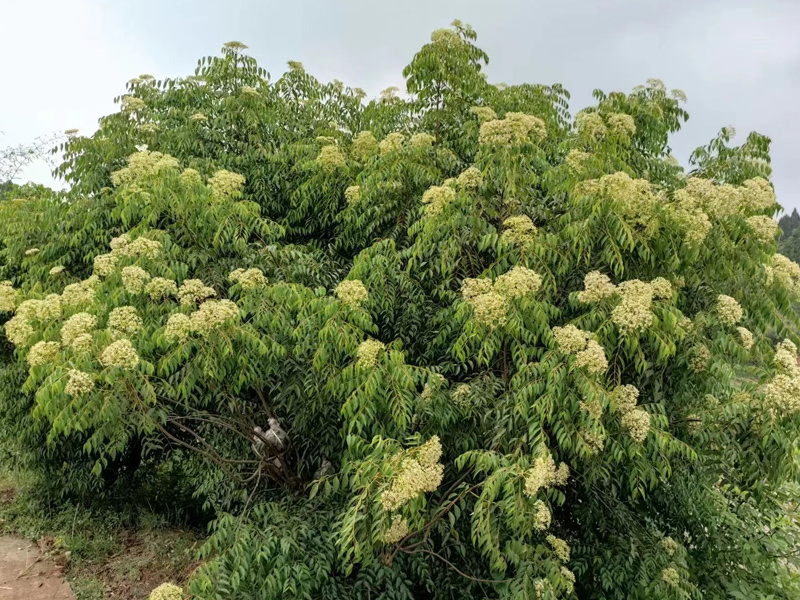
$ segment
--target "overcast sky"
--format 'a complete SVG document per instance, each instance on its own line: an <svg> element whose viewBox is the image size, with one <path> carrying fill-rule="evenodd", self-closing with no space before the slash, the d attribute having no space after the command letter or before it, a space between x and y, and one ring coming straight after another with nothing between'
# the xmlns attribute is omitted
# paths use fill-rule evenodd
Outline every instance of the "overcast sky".
<svg viewBox="0 0 800 600"><path fill-rule="evenodd" d="M0 146L25 142L48 132L79 128L84 135L95 131L97 118L115 110L112 99L124 91L125 81L144 72L160 77L191 74L199 57L217 53L223 43L236 39L249 45L249 53L276 78L290 59L302 61L309 72L326 81L337 78L374 95L389 85L403 86L402 69L435 28L446 26L456 17L478 30L478 44L490 55L489 80L496 83L562 83L572 94L572 113L592 103L591 90L626 91L650 77L662 78L668 87L686 91L690 120L673 140L674 153L684 164L692 149L714 137L722 125L734 125L740 143L752 129L771 137L774 177L779 200L785 208L800 208L800 0L406 0L391 2L369 0L47 0L0 0ZM45 166L30 168L21 178L52 184Z"/></svg>

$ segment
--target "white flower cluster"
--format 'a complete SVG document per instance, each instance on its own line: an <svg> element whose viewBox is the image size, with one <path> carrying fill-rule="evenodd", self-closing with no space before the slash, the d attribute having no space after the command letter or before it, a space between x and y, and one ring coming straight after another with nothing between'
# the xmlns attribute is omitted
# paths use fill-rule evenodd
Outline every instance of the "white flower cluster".
<svg viewBox="0 0 800 600"><path fill-rule="evenodd" d="M192 329L191 321L190 317L182 313L174 313L168 319L165 328L164 334L166 339L171 342L184 342L188 337Z"/></svg>
<svg viewBox="0 0 800 600"><path fill-rule="evenodd" d="M91 374L78 370L73 369L68 372L69 378L63 392L69 396L76 397L80 397L85 395L92 391L94 387L94 380Z"/></svg>
<svg viewBox="0 0 800 600"><path fill-rule="evenodd" d="M182 600L184 597L182 588L174 584L166 582L153 589L148 597L148 600Z"/></svg>
<svg viewBox="0 0 800 600"><path fill-rule="evenodd" d="M150 278L149 273L140 267L134 265L123 267L121 273L123 286L128 293L133 294L138 294L143 292L145 284L147 283Z"/></svg>
<svg viewBox="0 0 800 600"><path fill-rule="evenodd" d="M743 182L740 193L742 194L742 204L746 210L759 211L774 207L776 203L776 196L772 185L765 179L761 177L757 177Z"/></svg>
<svg viewBox="0 0 800 600"><path fill-rule="evenodd" d="M346 160L344 156L337 146L333 145L324 145L321 149L316 161L321 170L326 173L334 173L337 169L346 167Z"/></svg>
<svg viewBox="0 0 800 600"><path fill-rule="evenodd" d="M490 107L486 106L475 106L470 109L470 113L475 115L481 123L494 120L498 119L495 111Z"/></svg>
<svg viewBox="0 0 800 600"><path fill-rule="evenodd" d="M562 562L569 562L571 551L569 545L563 540L552 535L548 535L547 540L557 557Z"/></svg>
<svg viewBox="0 0 800 600"><path fill-rule="evenodd" d="M348 205L352 205L356 204L361 201L362 196L362 192L361 187L356 185L357 186L350 186L345 189L345 199Z"/></svg>
<svg viewBox="0 0 800 600"><path fill-rule="evenodd" d="M583 171L586 161L592 156L591 153L584 152L576 149L572 149L568 153L565 159L565 163L570 171L574 173L580 173Z"/></svg>
<svg viewBox="0 0 800 600"><path fill-rule="evenodd" d="M427 133L417 133L412 135L409 141L409 146L413 148L419 148L423 149L432 147L432 146L435 141L435 137Z"/></svg>
<svg viewBox="0 0 800 600"><path fill-rule="evenodd" d="M364 301L368 299L368 292L362 281L357 280L342 280L337 286L334 291L335 295L345 304L354 309L359 308Z"/></svg>
<svg viewBox="0 0 800 600"><path fill-rule="evenodd" d="M432 398L435 392L443 388L447 380L439 373L431 373L420 395L421 400L428 403Z"/></svg>
<svg viewBox="0 0 800 600"><path fill-rule="evenodd" d="M22 302L16 309L16 315L24 319L46 322L59 318L61 315L61 297L56 294L50 294L44 300L34 299L29 299Z"/></svg>
<svg viewBox="0 0 800 600"><path fill-rule="evenodd" d="M209 178L208 185L212 192L212 196L216 199L235 198L239 197L242 193L245 183L245 176L222 169L215 172L213 176Z"/></svg>
<svg viewBox="0 0 800 600"><path fill-rule="evenodd" d="M546 504L542 500L537 500L534 504L534 528L538 531L543 531L550 527L552 517L551 512Z"/></svg>
<svg viewBox="0 0 800 600"><path fill-rule="evenodd" d="M351 155L357 160L362 162L367 157L375 150L378 144L376 139L372 133L368 131L362 131L354 137L351 147Z"/></svg>
<svg viewBox="0 0 800 600"><path fill-rule="evenodd" d="M674 556L678 550L679 546L677 542L671 537L667 536L661 540L661 546L669 556Z"/></svg>
<svg viewBox="0 0 800 600"><path fill-rule="evenodd" d="M569 477L569 468L567 464L562 462L557 469L552 454L546 451L544 455L535 459L532 465L526 472L524 478L525 494L531 497L536 497L540 490L549 488L553 486L561 486L565 485Z"/></svg>
<svg viewBox="0 0 800 600"><path fill-rule="evenodd" d="M111 254L116 256L156 258L160 253L162 248L162 244L156 240L152 240L142 235L132 241L128 234L123 234L118 237L112 239L110 246L112 249Z"/></svg>
<svg viewBox="0 0 800 600"><path fill-rule="evenodd" d="M765 399L772 412L780 417L797 412L800 408L800 364L798 364L797 348L794 343L787 339L778 344L773 359L778 368L779 372L764 388Z"/></svg>
<svg viewBox="0 0 800 600"><path fill-rule="evenodd" d="M592 335L588 332L582 330L570 324L563 327L556 326L551 329L555 340L560 350L566 354L574 354L586 348L587 342Z"/></svg>
<svg viewBox="0 0 800 600"><path fill-rule="evenodd" d="M584 290L578 293L578 298L580 302L587 303L597 302L616 294L617 289L608 276L598 271L592 271L585 276L584 281Z"/></svg>
<svg viewBox="0 0 800 600"><path fill-rule="evenodd" d="M399 472L394 476L390 486L381 496L381 504L386 511L395 510L422 493L435 491L441 483L444 472L443 465L439 464L442 451L441 444L438 436L434 436L421 446L405 453L409 456L402 461Z"/></svg>
<svg viewBox="0 0 800 600"><path fill-rule="evenodd" d="M61 349L61 344L57 342L39 341L30 348L26 360L31 367L55 362Z"/></svg>
<svg viewBox="0 0 800 600"><path fill-rule="evenodd" d="M182 171L179 177L182 186L190 189L200 185L203 183L202 177L200 173L195 169L191 168L187 168Z"/></svg>
<svg viewBox="0 0 800 600"><path fill-rule="evenodd" d="M562 352L575 355L575 366L579 368L586 367L589 372L597 374L605 372L608 368L608 364L604 349L599 343L591 339L591 334L581 330L571 324L563 327L553 327L552 332L557 345Z"/></svg>
<svg viewBox="0 0 800 600"><path fill-rule="evenodd" d="M243 290L251 290L264 287L267 285L268 281L262 270L258 268L243 269L239 268L230 273L228 278L230 282L238 283Z"/></svg>
<svg viewBox="0 0 800 600"><path fill-rule="evenodd" d="M779 373L764 387L764 396L767 403L775 414L780 417L797 412L800 408L800 377Z"/></svg>
<svg viewBox="0 0 800 600"><path fill-rule="evenodd" d="M622 415L621 422L622 426L627 430L632 440L637 443L642 443L646 438L650 429L650 416L648 412L641 408L637 408Z"/></svg>
<svg viewBox="0 0 800 600"><path fill-rule="evenodd" d="M757 178L746 181L740 186L735 186L728 184L719 185L708 179L693 177L686 180L686 187L677 191L674 196L679 208L690 213L700 211L713 218L724 218L754 211L761 211L775 205L775 193L768 181L762 178ZM751 222L748 218L748 223L754 228L760 238L769 228L767 222L760 219Z"/></svg>
<svg viewBox="0 0 800 600"><path fill-rule="evenodd" d="M743 309L735 299L726 295L718 295L717 300L716 309L719 319L724 323L731 326L735 325L743 318Z"/></svg>
<svg viewBox="0 0 800 600"><path fill-rule="evenodd" d="M29 321L23 317L15 316L10 319L6 322L4 327L7 338L17 347L23 347L27 345L27 340L34 334L34 330Z"/></svg>
<svg viewBox="0 0 800 600"><path fill-rule="evenodd" d="M585 367L590 373L599 374L608 371L608 362L606 357L604 348L599 343L594 340L589 340L585 349L577 353L575 362L575 366L579 368Z"/></svg>
<svg viewBox="0 0 800 600"><path fill-rule="evenodd" d="M156 301L171 296L177 295L177 285L175 281L160 277L155 277L148 282L143 290L150 296L151 300Z"/></svg>
<svg viewBox="0 0 800 600"><path fill-rule="evenodd" d="M634 442L641 443L646 439L650 429L650 415L646 410L637 406L640 391L634 386L630 385L623 385L615 388L612 395L616 408L617 412L621 414L621 426L626 429Z"/></svg>
<svg viewBox="0 0 800 600"><path fill-rule="evenodd" d="M665 299L663 300L671 299L673 294L673 288L671 283L666 279L662 277L659 277L649 282L653 293L653 298L658 299Z"/></svg>
<svg viewBox="0 0 800 600"><path fill-rule="evenodd" d="M403 539L409 532L407 520L399 515L395 515L389 527L383 537L385 543L390 544L395 543Z"/></svg>
<svg viewBox="0 0 800 600"><path fill-rule="evenodd" d="M672 587L678 587L680 584L680 576L676 569L672 567L667 567L662 570L661 575L661 579L668 585Z"/></svg>
<svg viewBox="0 0 800 600"><path fill-rule="evenodd" d="M616 172L596 179L586 180L578 183L575 188L575 193L579 196L606 198L612 202L621 216L633 223L644 226L649 225L659 201L659 195L654 192L649 181L642 179L634 179L624 172Z"/></svg>
<svg viewBox="0 0 800 600"><path fill-rule="evenodd" d="M132 335L139 331L143 328L143 322L135 307L131 306L115 307L110 313L108 319L108 327L115 333L119 335Z"/></svg>
<svg viewBox="0 0 800 600"><path fill-rule="evenodd" d="M785 339L777 345L773 360L778 367L784 372L791 375L796 375L800 376L800 368L797 361L797 347L791 340Z"/></svg>
<svg viewBox="0 0 800 600"><path fill-rule="evenodd" d="M515 146L530 140L539 141L546 138L547 133L544 121L538 117L518 112L508 112L503 119L496 119L482 123L479 132L479 143L492 147L500 147Z"/></svg>
<svg viewBox="0 0 800 600"><path fill-rule="evenodd" d="M576 116L575 125L578 133L583 137L592 139L600 137L606 134L607 129L601 115L595 112L579 111Z"/></svg>
<svg viewBox="0 0 800 600"><path fill-rule="evenodd" d="M430 216L440 213L443 209L454 201L456 197L456 193L454 189L446 184L442 186L432 186L423 193L422 201L425 205L425 213Z"/></svg>
<svg viewBox="0 0 800 600"><path fill-rule="evenodd" d="M650 326L653 320L653 314L651 309L654 292L653 287L649 284L636 279L627 281L619 285L617 289L621 299L620 304L613 309L611 320L621 328L630 332L639 330Z"/></svg>
<svg viewBox="0 0 800 600"><path fill-rule="evenodd" d="M517 215L506 218L503 222L503 230L501 236L504 239L519 244L529 243L534 241L537 233L537 229L530 218L526 215Z"/></svg>
<svg viewBox="0 0 800 600"><path fill-rule="evenodd" d="M753 347L754 343L754 337L752 333L746 328L742 327L738 327L737 330L740 336L744 349L749 351Z"/></svg>
<svg viewBox="0 0 800 600"><path fill-rule="evenodd" d="M99 283L99 278L92 276L80 282L67 285L64 289L61 296L61 303L65 306L77 306L91 303L95 300L96 294L96 288Z"/></svg>
<svg viewBox="0 0 800 600"><path fill-rule="evenodd" d="M122 97L121 102L122 110L125 112L129 112L140 111L146 108L146 103L140 98L130 95L126 95Z"/></svg>
<svg viewBox="0 0 800 600"><path fill-rule="evenodd" d="M635 386L628 384L618 386L613 390L612 395L617 411L623 414L635 409L638 403L638 399L640 394L639 390Z"/></svg>
<svg viewBox="0 0 800 600"><path fill-rule="evenodd" d="M93 270L94 274L100 277L105 277L111 274L116 270L118 263L118 256L111 253L98 255L94 259L94 268Z"/></svg>
<svg viewBox="0 0 800 600"><path fill-rule="evenodd" d="M595 399L588 399L585 401L580 401L579 404L580 409L584 411L592 417L595 421L599 421L602 417L603 411L603 406L599 400Z"/></svg>
<svg viewBox="0 0 800 600"><path fill-rule="evenodd" d="M581 437L583 441L587 446L589 450L589 454L596 454L604 449L604 445L606 437L605 430L601 428L595 430L585 429L581 431Z"/></svg>
<svg viewBox="0 0 800 600"><path fill-rule="evenodd" d="M747 218L746 222L749 227L754 233L756 238L760 241L765 243L769 243L773 242L780 229L776 221L771 217L762 215L758 215Z"/></svg>
<svg viewBox="0 0 800 600"><path fill-rule="evenodd" d="M430 40L434 44L450 47L462 45L463 41L455 30L444 28L443 28L432 31Z"/></svg>
<svg viewBox="0 0 800 600"><path fill-rule="evenodd" d="M689 360L689 365L695 372L700 373L705 371L711 358L711 351L703 344L699 344L692 348Z"/></svg>
<svg viewBox="0 0 800 600"><path fill-rule="evenodd" d="M387 154L399 151L402 149L405 140L405 136L401 133L395 132L387 135L378 145L379 150L381 154Z"/></svg>
<svg viewBox="0 0 800 600"><path fill-rule="evenodd" d="M673 214L678 223L683 227L685 242L691 246L696 246L705 240L712 227L711 221L708 215L698 208L688 206L685 204L677 204L673 209Z"/></svg>
<svg viewBox="0 0 800 600"><path fill-rule="evenodd" d="M142 150L129 156L128 161L128 166L116 171L111 174L111 180L114 186L117 187L133 182L141 178L164 171L171 170L177 170L179 167L179 163L174 157L158 152L153 152L146 150Z"/></svg>
<svg viewBox="0 0 800 600"><path fill-rule="evenodd" d="M782 285L797 295L800 295L800 266L796 263L785 256L777 253L772 257L771 268L768 272L768 279L770 274Z"/></svg>
<svg viewBox="0 0 800 600"><path fill-rule="evenodd" d="M88 336L91 344L91 334L95 329L97 322L97 318L89 313L81 312L73 315L63 323L60 333L62 342L65 346L74 348L76 343L80 340L80 344L86 345L86 338L80 336Z"/></svg>
<svg viewBox="0 0 800 600"><path fill-rule="evenodd" d="M107 367L117 367L125 369L133 369L139 364L139 357L134 347L128 339L120 339L108 345L101 353L99 357L100 363Z"/></svg>
<svg viewBox="0 0 800 600"><path fill-rule="evenodd" d="M620 138L629 138L635 134L636 130L634 119L631 115L619 113L608 115L607 121L613 133Z"/></svg>
<svg viewBox="0 0 800 600"><path fill-rule="evenodd" d="M481 187L483 180L483 176L480 170L474 166L470 166L456 177L458 186L464 189L469 189L474 190Z"/></svg>
<svg viewBox="0 0 800 600"><path fill-rule="evenodd" d="M464 409L469 407L469 400L471 393L471 389L470 384L462 383L455 386L451 394L451 398L454 404L458 407Z"/></svg>
<svg viewBox="0 0 800 600"><path fill-rule="evenodd" d="M205 285L203 281L199 279L188 279L183 281L182 285L178 289L177 293L182 306L188 306L217 295L214 289Z"/></svg>
<svg viewBox="0 0 800 600"><path fill-rule="evenodd" d="M462 297L472 306L474 319L493 328L506 324L510 300L534 294L540 289L542 282L541 277L533 271L525 267L515 266L508 272L498 277L493 284L489 279L474 279L468 278L462 281Z"/></svg>
<svg viewBox="0 0 800 600"><path fill-rule="evenodd" d="M238 306L233 302L224 298L223 300L208 300L202 303L198 309L189 316L190 320L191 330L203 337L214 331L224 324L239 319L240 313Z"/></svg>
<svg viewBox="0 0 800 600"><path fill-rule="evenodd" d="M10 281L3 281L0 285L0 312L14 312L16 305L16 291L13 287Z"/></svg>
<svg viewBox="0 0 800 600"><path fill-rule="evenodd" d="M369 339L362 342L357 349L357 364L363 367L370 368L377 366L379 353L385 350L385 345L380 341L372 339Z"/></svg>
<svg viewBox="0 0 800 600"><path fill-rule="evenodd" d="M511 270L504 274L497 277L493 285L493 290L502 296L511 299L520 298L525 296L534 294L541 288L542 278L534 271L525 267L519 266L515 266Z"/></svg>

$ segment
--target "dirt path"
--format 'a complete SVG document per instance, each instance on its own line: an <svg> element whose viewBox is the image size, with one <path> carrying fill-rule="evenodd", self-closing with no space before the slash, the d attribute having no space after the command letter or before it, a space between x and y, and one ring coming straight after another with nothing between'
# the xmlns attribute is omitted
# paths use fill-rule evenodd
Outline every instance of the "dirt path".
<svg viewBox="0 0 800 600"><path fill-rule="evenodd" d="M75 600L69 585L64 579L61 567L57 566L51 558L43 556L35 543L11 536L0 536L0 600Z"/></svg>

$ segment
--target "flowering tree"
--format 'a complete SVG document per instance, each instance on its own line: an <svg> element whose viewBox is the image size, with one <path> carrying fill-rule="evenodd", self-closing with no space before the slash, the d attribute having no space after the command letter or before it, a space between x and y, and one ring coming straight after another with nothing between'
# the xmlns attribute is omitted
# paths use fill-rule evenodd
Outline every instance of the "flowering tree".
<svg viewBox="0 0 800 600"><path fill-rule="evenodd" d="M14 427L44 473L69 463L69 476L49 481L68 493L102 493L120 474L173 457L194 492L217 516L190 590L199 598L715 598L796 598L795 453L800 393L794 301L800 291L800 267L776 252L776 200L770 184L766 138L753 134L741 149L718 140L694 154L695 172L688 174L670 157L669 138L687 117L682 95L655 79L627 94L596 92L597 105L570 116L567 91L556 85L493 86L482 76L486 58L470 27L458 23L435 32L405 70L409 100L389 89L374 101L338 82L321 84L296 63L274 83L236 41L225 46L222 56L203 59L193 77L161 81L139 76L92 137L70 137L59 172L73 185L67 197L6 202L1 223L5 337L3 416L24 417Z"/></svg>

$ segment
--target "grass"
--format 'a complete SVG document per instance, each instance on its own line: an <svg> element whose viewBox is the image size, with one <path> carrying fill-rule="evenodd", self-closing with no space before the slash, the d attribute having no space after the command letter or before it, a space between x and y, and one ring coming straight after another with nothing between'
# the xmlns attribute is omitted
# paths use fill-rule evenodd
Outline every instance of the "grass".
<svg viewBox="0 0 800 600"><path fill-rule="evenodd" d="M182 585L197 565L195 558L201 538L197 532L172 527L156 514L144 512L133 515L123 508L88 509L80 506L43 506L30 494L31 482L22 474L0 472L0 533L11 534L36 541L43 551L65 565L65 574L78 600L103 600L107 598L126 600L146 599L153 588L167 580Z"/></svg>

